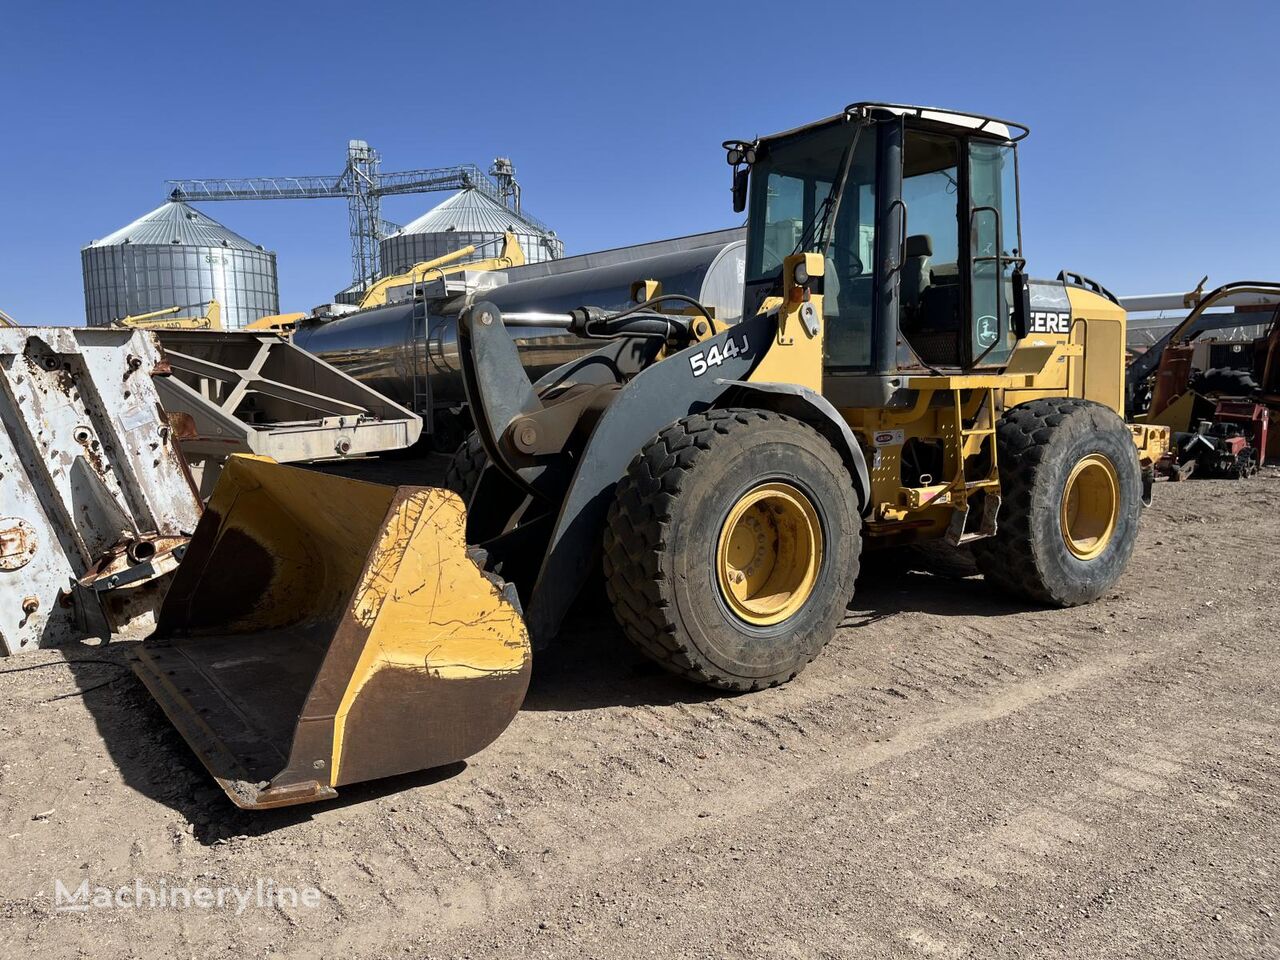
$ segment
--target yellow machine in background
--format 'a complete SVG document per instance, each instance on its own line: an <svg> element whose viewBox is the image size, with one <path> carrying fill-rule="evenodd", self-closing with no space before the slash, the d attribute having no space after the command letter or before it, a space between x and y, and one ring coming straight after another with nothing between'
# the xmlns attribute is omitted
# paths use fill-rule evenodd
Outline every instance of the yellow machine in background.
<svg viewBox="0 0 1280 960"><path fill-rule="evenodd" d="M507 231L502 238L502 249L498 256L475 260L466 259L478 250L478 245L468 245L432 260L418 263L403 273L382 278L374 283L365 294L359 305L362 310L383 305L388 302L388 294L393 288L420 284L465 270L482 271L502 269L509 267L523 265L526 261L524 253L514 233Z"/></svg>
<svg viewBox="0 0 1280 960"><path fill-rule="evenodd" d="M300 312L272 315L260 318L243 328L247 332L272 332L285 336L291 333L299 322L305 319L309 315Z"/></svg>
<svg viewBox="0 0 1280 960"><path fill-rule="evenodd" d="M18 324L6 313L2 310L0 310L0 327L5 326L17 326Z"/></svg>
<svg viewBox="0 0 1280 960"><path fill-rule="evenodd" d="M497 256L478 259L468 259L484 245L468 245L437 258L416 264L407 271L379 279L370 286L361 299L358 309L365 310L385 305L391 292L399 288L417 286L464 271L487 271L522 265L526 262L524 253L514 233L508 231L503 235L501 252ZM292 333L298 324L309 316L304 313L289 313L263 317L243 328L251 332L273 332L286 336Z"/></svg>
<svg viewBox="0 0 1280 960"><path fill-rule="evenodd" d="M153 330L179 329L186 330L222 330L221 315L221 306L217 300L211 300L204 304L196 305L203 309L203 313L192 315L182 315L184 311L191 309L191 306L177 306L137 315L130 315L116 321L115 325L134 329Z"/></svg>
<svg viewBox="0 0 1280 960"><path fill-rule="evenodd" d="M1130 428L1122 418L1126 314L1102 286L1070 273L1035 281L1023 269L1015 153L1026 127L988 117L892 104L854 103L836 116L768 138L726 142L736 211L748 210L743 320L727 326L689 296L665 293L636 276L636 304L613 312L586 303L565 313L512 314L510 322L554 328L596 347L532 383L499 307L477 298L458 316L458 358L476 431L456 456L446 490L376 485L233 457L214 494L135 669L235 803L254 808L321 799L348 783L462 759L491 740L520 706L532 652L552 644L584 584L601 574L618 624L635 644L671 673L724 690L754 691L790 680L823 650L847 611L864 549L930 542L970 552L996 593L1057 607L1090 602L1114 588L1131 554L1164 428ZM406 281L428 283L437 261Z"/></svg>

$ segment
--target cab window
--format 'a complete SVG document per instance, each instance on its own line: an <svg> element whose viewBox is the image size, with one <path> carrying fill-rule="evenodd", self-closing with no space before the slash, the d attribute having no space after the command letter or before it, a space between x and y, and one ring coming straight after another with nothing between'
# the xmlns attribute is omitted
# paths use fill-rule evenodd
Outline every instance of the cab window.
<svg viewBox="0 0 1280 960"><path fill-rule="evenodd" d="M867 367L870 359L875 235L875 136L863 135L854 142L854 128L842 123L818 135L807 135L790 144L784 141L771 146L768 154L757 161L752 178L752 212L747 255L747 310L754 311L765 296L777 293L782 259L794 252L822 250L826 259L824 283L825 346L827 366L839 368ZM838 203L832 191L850 149L848 181Z"/></svg>
<svg viewBox="0 0 1280 960"><path fill-rule="evenodd" d="M899 330L919 359L929 366L949 367L961 365L965 283L962 278L959 250L960 226L960 141L954 137L908 130L904 139L902 197L906 210L906 231L899 287Z"/></svg>
<svg viewBox="0 0 1280 960"><path fill-rule="evenodd" d="M1018 214L1015 147L973 140L969 149L971 297L972 328L970 341L971 363L983 366L1006 364L1015 343L1012 321L1012 274L1021 257Z"/></svg>

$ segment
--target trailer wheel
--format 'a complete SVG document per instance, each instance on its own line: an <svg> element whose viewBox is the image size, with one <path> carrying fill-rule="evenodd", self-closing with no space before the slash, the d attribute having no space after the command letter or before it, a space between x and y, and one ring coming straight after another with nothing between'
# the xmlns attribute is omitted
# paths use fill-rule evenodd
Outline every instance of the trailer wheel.
<svg viewBox="0 0 1280 960"><path fill-rule="evenodd" d="M861 520L851 478L840 456L818 432L791 417L753 409L711 410L676 421L645 446L617 487L604 538L606 589L618 621L629 638L666 669L689 679L736 692L760 689L790 680L821 651L833 634L854 591L861 540Z"/></svg>
<svg viewBox="0 0 1280 960"><path fill-rule="evenodd" d="M973 552L986 579L998 587L1042 603L1066 607L1093 601L1113 586L1123 572L1134 547L1142 504L1141 469L1130 431L1113 410L1093 402L1067 397L1028 402L1007 411L997 427L997 443L1003 500L997 536L973 543Z"/></svg>
<svg viewBox="0 0 1280 960"><path fill-rule="evenodd" d="M454 453L445 476L444 486L456 493L468 504L483 471L488 462L487 453L477 433L472 431Z"/></svg>

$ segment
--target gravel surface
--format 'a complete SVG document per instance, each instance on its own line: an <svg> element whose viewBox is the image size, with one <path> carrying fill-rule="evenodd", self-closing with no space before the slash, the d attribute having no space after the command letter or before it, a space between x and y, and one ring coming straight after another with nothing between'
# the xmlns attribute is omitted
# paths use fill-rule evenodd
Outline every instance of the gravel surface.
<svg viewBox="0 0 1280 960"><path fill-rule="evenodd" d="M0 957L632 957L1096 957L1280 957L1280 662L1274 650L1280 631L1280 471L1249 480L1158 485L1132 566L1115 593L1088 607L1052 611L1005 600L977 578L955 580L871 562L841 631L822 657L789 686L730 698L669 678L629 649L604 608L588 603L575 616L562 643L538 661L527 706L498 742L465 765L349 788L331 805L248 815L231 807L124 664L128 643L41 653L0 663ZM73 890L84 879L95 888L290 887L313 903L235 906L54 911L56 881Z"/></svg>

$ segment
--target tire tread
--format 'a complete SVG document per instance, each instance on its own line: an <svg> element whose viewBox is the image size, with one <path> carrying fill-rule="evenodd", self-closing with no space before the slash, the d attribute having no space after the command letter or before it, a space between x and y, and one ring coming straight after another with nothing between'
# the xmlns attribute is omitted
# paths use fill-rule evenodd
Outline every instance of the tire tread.
<svg viewBox="0 0 1280 960"><path fill-rule="evenodd" d="M604 537L604 566L607 594L624 632L635 645L669 671L695 682L741 693L768 688L792 679L820 652L821 646L791 672L758 680L724 674L684 645L676 619L670 615L676 606L675 587L661 568L674 502L687 487L700 460L716 447L717 439L770 422L788 422L789 429L811 432L824 447L827 442L808 425L780 414L755 408L713 409L681 419L663 430L633 459L624 478L619 483L608 516ZM831 449L830 457L844 469L837 453Z"/></svg>

